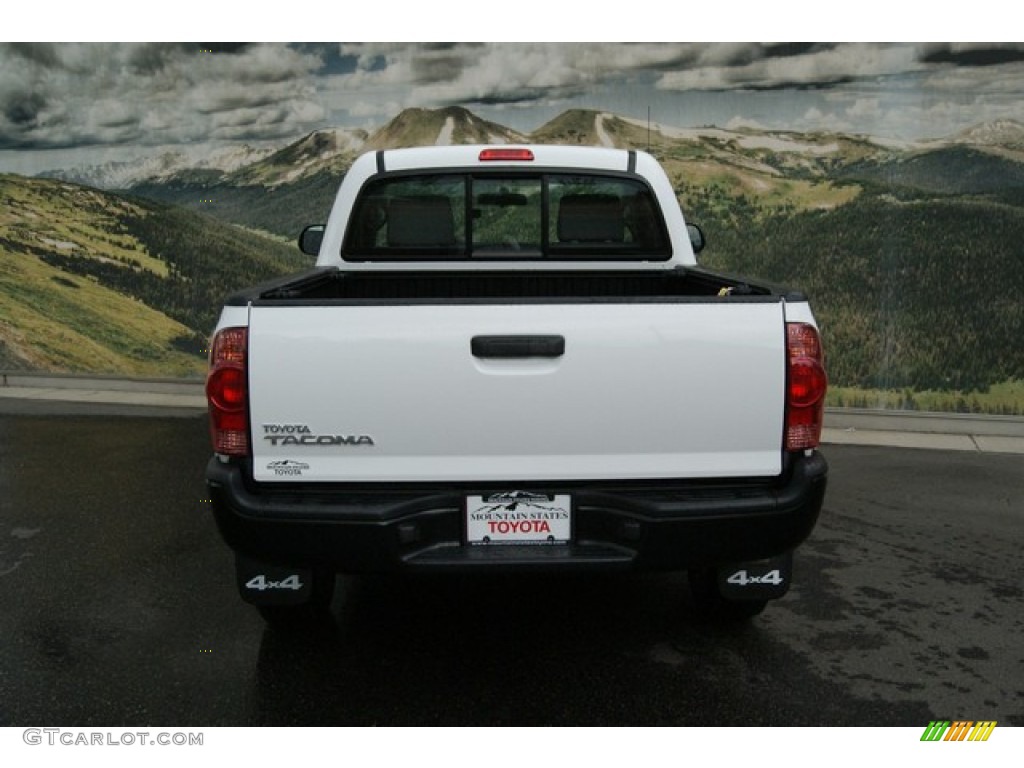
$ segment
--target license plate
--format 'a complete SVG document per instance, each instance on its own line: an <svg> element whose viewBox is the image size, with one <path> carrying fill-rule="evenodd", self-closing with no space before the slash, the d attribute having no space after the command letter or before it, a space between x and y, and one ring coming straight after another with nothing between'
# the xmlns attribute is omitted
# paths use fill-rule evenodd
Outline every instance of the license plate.
<svg viewBox="0 0 1024 768"><path fill-rule="evenodd" d="M567 494L555 495L517 491L468 496L466 500L466 527L468 543L477 545L490 544L558 544L570 542L572 523L571 495Z"/></svg>

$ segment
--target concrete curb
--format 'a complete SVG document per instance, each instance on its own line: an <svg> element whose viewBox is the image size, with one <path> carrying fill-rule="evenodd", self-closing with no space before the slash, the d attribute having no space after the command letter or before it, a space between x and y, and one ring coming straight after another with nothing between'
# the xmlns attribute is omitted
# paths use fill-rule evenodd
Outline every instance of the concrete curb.
<svg viewBox="0 0 1024 768"><path fill-rule="evenodd" d="M932 449L936 450L1024 454L1024 419L1015 417L919 412L906 412L860 409L827 409L822 438L823 443L830 444Z"/></svg>
<svg viewBox="0 0 1024 768"><path fill-rule="evenodd" d="M892 430L896 424L901 432L969 435L986 435L1024 438L1024 417L992 416L971 414L924 412L845 408L828 408L826 412L826 427L844 430Z"/></svg>
<svg viewBox="0 0 1024 768"><path fill-rule="evenodd" d="M92 406L104 415L115 413L121 408L126 415L145 415L150 408L155 415L202 413L207 408L203 381L175 379L138 379L119 377L62 375L15 372L0 372L0 403L51 404L62 413L88 413L87 407Z"/></svg>
<svg viewBox="0 0 1024 768"><path fill-rule="evenodd" d="M863 409L827 409L823 439L825 444L878 446L959 451L1024 454L1024 418L962 414L903 412ZM75 405L74 413L88 413L90 405L106 415L123 407L125 415L145 415L149 409L158 416L170 413L198 415L206 410L204 382L200 380L165 379L139 379L119 377L62 375L25 372L0 372L0 406L5 401L35 402L45 409L47 403L57 407Z"/></svg>
<svg viewBox="0 0 1024 768"><path fill-rule="evenodd" d="M204 379L145 378L135 378L119 376L85 375L72 375L26 372L0 372L0 396L5 388L26 389L76 390L118 392L140 392L158 394L172 394L204 397Z"/></svg>

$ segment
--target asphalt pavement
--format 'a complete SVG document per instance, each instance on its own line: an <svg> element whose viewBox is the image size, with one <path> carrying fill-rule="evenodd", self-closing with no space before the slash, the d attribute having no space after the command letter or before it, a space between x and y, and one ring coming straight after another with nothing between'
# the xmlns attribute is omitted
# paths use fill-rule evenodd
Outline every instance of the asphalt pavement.
<svg viewBox="0 0 1024 768"><path fill-rule="evenodd" d="M1024 593L1020 581L1020 553L1024 543L1024 456L1004 454L846 445L826 446L830 483L819 524L796 554L793 588L747 626L720 625L701 620L688 597L685 574L513 575L478 577L340 577L328 623L272 630L237 596L230 551L219 537L207 504L203 473L210 450L202 411L178 409L176 418L0 413L0 726L441 725L926 726L930 720L996 720L1001 728L1024 725L1024 670L1019 641L1024 631ZM4 402L40 407L40 402L5 398Z"/></svg>
<svg viewBox="0 0 1024 768"><path fill-rule="evenodd" d="M206 505L203 471L209 453L202 382L0 373L0 648L0 724L348 725L925 725L933 719L999 720L1000 725L1024 725L1024 667L1018 641L1024 630L1024 595L1019 576L1024 516L1024 419L844 410L827 412L825 439L831 482L819 524L798 552L793 590L747 626L718 626L699 619L688 599L685 574L474 578L340 577L329 623L290 631L272 630L236 595L230 552L220 539Z"/></svg>

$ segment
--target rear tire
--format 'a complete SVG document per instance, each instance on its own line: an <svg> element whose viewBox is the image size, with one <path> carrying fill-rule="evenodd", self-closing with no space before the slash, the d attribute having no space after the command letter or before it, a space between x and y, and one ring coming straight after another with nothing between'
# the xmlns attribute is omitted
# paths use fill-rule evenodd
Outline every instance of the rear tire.
<svg viewBox="0 0 1024 768"><path fill-rule="evenodd" d="M762 613L769 602L763 599L741 600L730 600L723 597L718 589L715 567L697 570L692 570L688 573L691 594L695 608L698 614L706 618L723 622L739 622L748 620Z"/></svg>

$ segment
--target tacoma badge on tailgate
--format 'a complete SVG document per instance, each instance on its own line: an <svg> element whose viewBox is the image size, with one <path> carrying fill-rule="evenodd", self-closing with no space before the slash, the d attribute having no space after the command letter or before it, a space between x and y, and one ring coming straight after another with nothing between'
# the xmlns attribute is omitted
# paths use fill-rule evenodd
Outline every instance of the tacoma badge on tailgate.
<svg viewBox="0 0 1024 768"><path fill-rule="evenodd" d="M371 446L375 445L374 440L369 435L313 435L308 425L295 425L263 424L265 433L264 438L274 446L299 445L312 445L316 446L329 445L338 445Z"/></svg>

